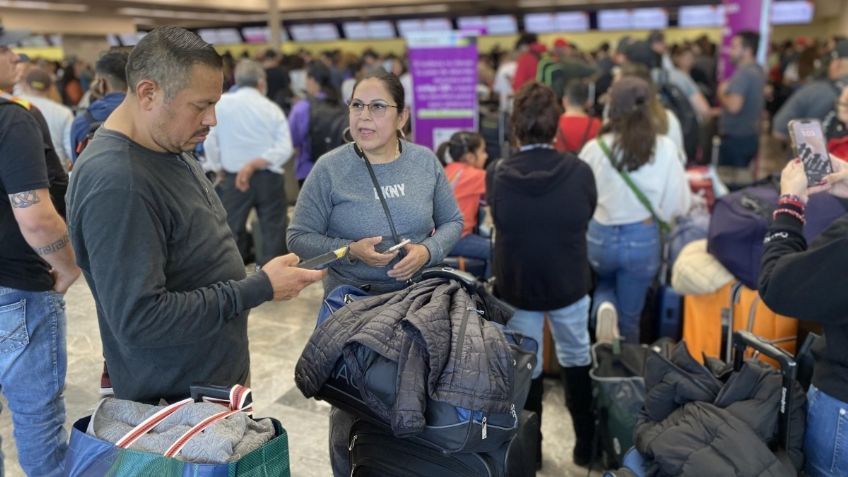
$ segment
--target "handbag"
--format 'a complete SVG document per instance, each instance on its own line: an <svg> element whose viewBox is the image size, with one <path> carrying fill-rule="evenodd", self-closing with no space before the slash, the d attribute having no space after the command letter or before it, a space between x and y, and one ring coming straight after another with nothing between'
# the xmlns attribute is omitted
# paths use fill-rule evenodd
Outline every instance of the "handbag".
<svg viewBox="0 0 848 477"><path fill-rule="evenodd" d="M224 388L224 396L209 395L209 390L220 392L221 388L208 386L198 387L192 386L193 397L172 404L159 410L140 423L114 443L95 437L87 432L94 416L87 416L74 423L65 460L65 475L69 477L101 477L105 476L142 477L154 475L158 477L291 477L287 434L278 420L271 419L275 436L260 447L232 462L222 463L195 463L183 461L176 458L187 444L215 424L237 413L249 412L252 408L249 389L237 384L231 388ZM200 421L182 435L162 454L131 449L135 443L183 407L202 399L220 404L220 411Z"/></svg>

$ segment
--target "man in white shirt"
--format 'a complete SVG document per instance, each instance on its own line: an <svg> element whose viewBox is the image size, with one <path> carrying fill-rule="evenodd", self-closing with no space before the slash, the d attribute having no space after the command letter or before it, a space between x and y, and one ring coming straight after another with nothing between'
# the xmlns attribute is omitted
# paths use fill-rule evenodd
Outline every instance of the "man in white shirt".
<svg viewBox="0 0 848 477"><path fill-rule="evenodd" d="M511 111L512 87L513 80L517 68L517 64L515 60L515 53L509 53L504 56L503 62L499 66L496 72L493 89L499 98L499 107L500 111Z"/></svg>
<svg viewBox="0 0 848 477"><path fill-rule="evenodd" d="M29 101L41 111L47 122L54 148L62 163L66 168L71 156L70 133L73 120L73 113L68 107L49 99L48 95L53 82L51 76L46 72L40 69L31 69L20 84L23 98Z"/></svg>
<svg viewBox="0 0 848 477"><path fill-rule="evenodd" d="M235 68L235 80L238 88L235 92L223 94L216 107L218 125L211 130L204 144L208 167L218 173L219 190L223 204L228 214L228 224L237 240L244 235L248 214L252 208L256 208L261 230L262 245L256 260L257 265L262 265L272 258L285 253L287 213L284 185L283 166L292 156L293 150L288 121L285 115L278 105L264 96L267 88L265 71L260 63L250 60L241 60ZM241 250L242 256L246 256L246 250Z"/></svg>

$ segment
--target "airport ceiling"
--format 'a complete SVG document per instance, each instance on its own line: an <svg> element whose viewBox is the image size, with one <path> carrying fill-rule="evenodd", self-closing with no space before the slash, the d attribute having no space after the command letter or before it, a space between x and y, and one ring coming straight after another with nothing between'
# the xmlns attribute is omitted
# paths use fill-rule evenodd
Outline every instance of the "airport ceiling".
<svg viewBox="0 0 848 477"><path fill-rule="evenodd" d="M283 21L296 21L435 16L443 15L505 13L542 9L573 10L615 7L652 6L717 3L719 0L668 0L664 1L650 0L435 0L276 0ZM76 0L0 0L0 12L21 13L28 11L43 13L67 14L130 19L141 29L169 23L178 23L188 27L219 26L267 22L268 16L269 0Z"/></svg>

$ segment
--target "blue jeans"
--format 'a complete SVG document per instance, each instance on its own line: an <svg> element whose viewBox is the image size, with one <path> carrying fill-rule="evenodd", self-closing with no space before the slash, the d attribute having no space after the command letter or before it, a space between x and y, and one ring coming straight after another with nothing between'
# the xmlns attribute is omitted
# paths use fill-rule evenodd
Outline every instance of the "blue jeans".
<svg viewBox="0 0 848 477"><path fill-rule="evenodd" d="M28 476L48 477L64 475L63 461L67 447L67 435L64 429L65 408L63 395L67 365L66 346L66 321L64 300L60 294L52 292L29 292L0 287L0 386L11 411L19 463Z"/></svg>
<svg viewBox="0 0 848 477"><path fill-rule="evenodd" d="M591 363L590 348L590 339L588 329L589 298L588 294L573 304L563 308L547 312L559 364L563 367L587 366ZM544 333L544 311L529 311L516 309L514 316L508 323L508 327L536 340L538 344L536 368L534 368L532 378L538 378L543 371Z"/></svg>
<svg viewBox="0 0 848 477"><path fill-rule="evenodd" d="M587 239L589 261L597 275L597 285L594 295L592 317L596 314L598 306L605 300L614 304L618 313L619 331L626 342L639 343L640 320L647 292L658 271L660 264L660 246L659 231L656 224L643 222L613 226L602 225L593 220L589 224Z"/></svg>
<svg viewBox="0 0 848 477"><path fill-rule="evenodd" d="M460 239L449 254L451 256L459 256L469 258L478 259L484 261L486 265L485 272L485 278L491 277L491 267L492 245L491 240L485 237L472 233Z"/></svg>
<svg viewBox="0 0 848 477"><path fill-rule="evenodd" d="M848 476L848 403L840 401L833 397L821 391L814 386L810 386L808 393L808 407L804 447L805 457L805 472L810 477L843 477Z"/></svg>

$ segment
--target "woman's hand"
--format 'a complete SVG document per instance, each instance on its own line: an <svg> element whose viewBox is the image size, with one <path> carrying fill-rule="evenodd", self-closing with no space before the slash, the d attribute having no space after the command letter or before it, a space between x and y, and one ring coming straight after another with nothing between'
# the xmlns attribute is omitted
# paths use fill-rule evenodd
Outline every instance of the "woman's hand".
<svg viewBox="0 0 848 477"><path fill-rule="evenodd" d="M407 255L388 272L388 276L396 279L399 281L404 282L410 279L426 264L430 261L430 253L426 246L418 244L407 244L404 249Z"/></svg>
<svg viewBox="0 0 848 477"><path fill-rule="evenodd" d="M800 159L794 159L787 164L781 173L780 184L780 192L782 196L787 194L798 196L805 203L807 202L808 194L807 179L803 164Z"/></svg>
<svg viewBox="0 0 848 477"><path fill-rule="evenodd" d="M356 259L372 267L385 267L398 255L397 251L390 253L381 253L376 251L374 247L382 242L383 238L378 236L365 238L350 244L349 253Z"/></svg>
<svg viewBox="0 0 848 477"><path fill-rule="evenodd" d="M832 155L830 155L834 173L825 177L825 190L827 190L833 195L842 198L848 198L848 163Z"/></svg>

